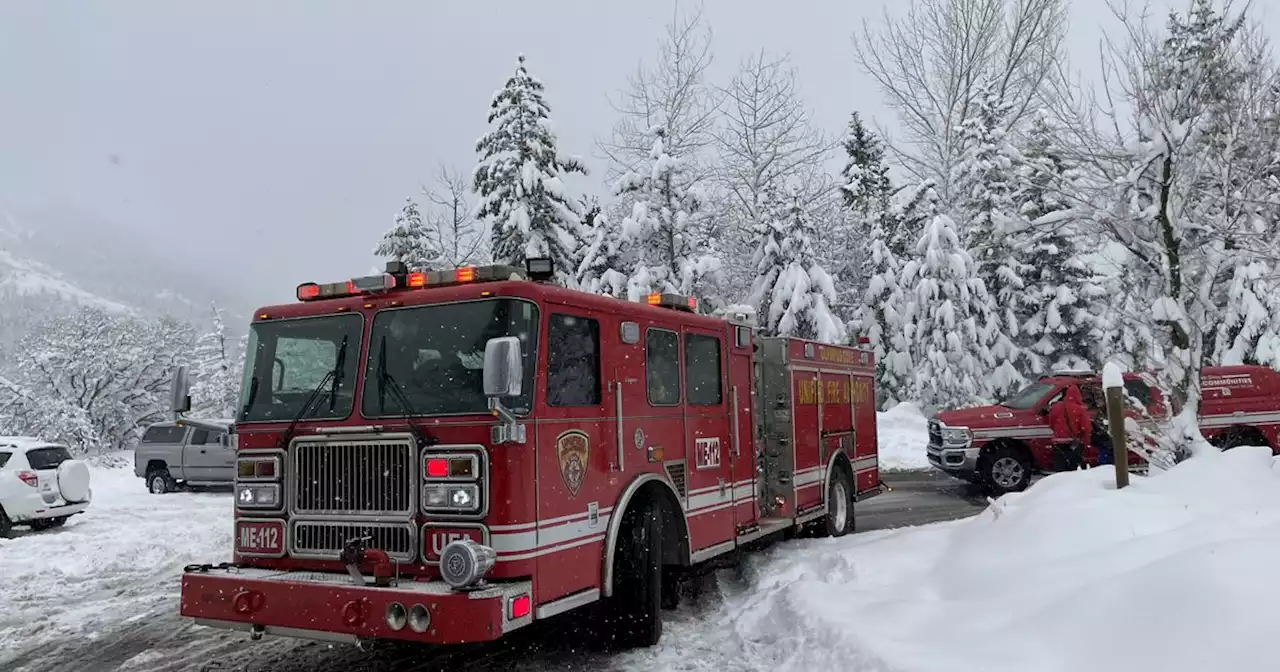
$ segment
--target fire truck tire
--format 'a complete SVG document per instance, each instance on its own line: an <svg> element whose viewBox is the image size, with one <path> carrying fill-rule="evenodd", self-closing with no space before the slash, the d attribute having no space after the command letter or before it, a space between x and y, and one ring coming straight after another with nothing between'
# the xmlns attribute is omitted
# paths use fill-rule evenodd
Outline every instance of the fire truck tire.
<svg viewBox="0 0 1280 672"><path fill-rule="evenodd" d="M837 465L832 474L827 495L828 513L823 518L822 536L833 537L840 537L853 532L855 528L854 517L854 487L847 470L841 465Z"/></svg>
<svg viewBox="0 0 1280 672"><path fill-rule="evenodd" d="M979 462L979 469L982 485L985 491L994 496L1023 491L1029 486L1034 466L1025 451L1011 445L1002 445L987 454L983 455Z"/></svg>
<svg viewBox="0 0 1280 672"><path fill-rule="evenodd" d="M606 649L619 650L647 647L657 644L662 634L662 601L663 594L662 537L660 523L661 512L655 504L648 502L639 502L629 508L622 523L615 560L614 577L614 592L606 607L607 615L602 624L604 628L602 640Z"/></svg>

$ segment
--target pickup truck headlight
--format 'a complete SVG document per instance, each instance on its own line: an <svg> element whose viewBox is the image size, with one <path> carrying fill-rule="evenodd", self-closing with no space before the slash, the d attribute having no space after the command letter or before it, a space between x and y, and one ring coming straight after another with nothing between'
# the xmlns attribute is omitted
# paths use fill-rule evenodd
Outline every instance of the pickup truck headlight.
<svg viewBox="0 0 1280 672"><path fill-rule="evenodd" d="M972 433L968 428L960 427L943 427L941 431L944 444L952 446L968 446L972 439Z"/></svg>

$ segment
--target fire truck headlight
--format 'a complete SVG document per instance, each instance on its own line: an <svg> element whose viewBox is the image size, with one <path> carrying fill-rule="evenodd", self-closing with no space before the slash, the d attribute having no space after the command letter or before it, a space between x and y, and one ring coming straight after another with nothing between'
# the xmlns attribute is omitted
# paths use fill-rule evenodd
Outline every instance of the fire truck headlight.
<svg viewBox="0 0 1280 672"><path fill-rule="evenodd" d="M279 506L279 485L238 484L236 498L238 506L244 508L273 508Z"/></svg>
<svg viewBox="0 0 1280 672"><path fill-rule="evenodd" d="M453 589L464 589L475 585L489 572L496 560L496 553L492 548L476 543L468 538L449 543L445 546L440 557L440 566L441 578Z"/></svg>
<svg viewBox="0 0 1280 672"><path fill-rule="evenodd" d="M480 489L478 485L433 484L424 486L423 495L423 507L431 511L466 512L474 513L480 511Z"/></svg>

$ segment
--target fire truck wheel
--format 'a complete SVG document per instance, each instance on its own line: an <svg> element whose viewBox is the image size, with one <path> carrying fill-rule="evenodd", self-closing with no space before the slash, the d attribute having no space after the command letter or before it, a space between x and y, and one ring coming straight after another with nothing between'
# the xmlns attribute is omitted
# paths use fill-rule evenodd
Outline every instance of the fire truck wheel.
<svg viewBox="0 0 1280 672"><path fill-rule="evenodd" d="M846 470L838 466L832 475L828 496L828 513L824 518L824 536L839 537L853 532L855 527L853 509L853 491L852 482Z"/></svg>
<svg viewBox="0 0 1280 672"><path fill-rule="evenodd" d="M1030 483L1033 466L1025 452L1009 445L1003 445L983 457L979 466L984 488L992 495L997 496L1012 492L1024 491Z"/></svg>
<svg viewBox="0 0 1280 672"><path fill-rule="evenodd" d="M614 592L608 607L608 616L603 623L605 648L618 650L654 646L662 635L662 581L663 575L660 518L660 511L652 503L643 503L628 509L621 527L614 563Z"/></svg>

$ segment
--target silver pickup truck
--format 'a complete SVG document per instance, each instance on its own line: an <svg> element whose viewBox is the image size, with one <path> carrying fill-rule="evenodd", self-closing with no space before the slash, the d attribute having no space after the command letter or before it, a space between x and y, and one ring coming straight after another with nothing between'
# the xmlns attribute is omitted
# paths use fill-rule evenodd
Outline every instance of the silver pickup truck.
<svg viewBox="0 0 1280 672"><path fill-rule="evenodd" d="M171 422L155 423L148 428L135 451L135 474L144 479L151 494L161 494L176 490L183 486L233 486L236 464L235 451L229 440L230 421L218 421L218 425L225 425L229 431L223 432Z"/></svg>

